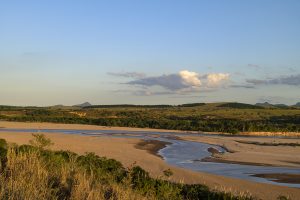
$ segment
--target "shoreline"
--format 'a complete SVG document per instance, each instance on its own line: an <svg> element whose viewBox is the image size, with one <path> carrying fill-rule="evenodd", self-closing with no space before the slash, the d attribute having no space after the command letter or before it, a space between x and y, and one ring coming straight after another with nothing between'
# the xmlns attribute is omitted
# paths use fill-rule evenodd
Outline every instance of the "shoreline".
<svg viewBox="0 0 300 200"><path fill-rule="evenodd" d="M293 174L277 173L273 173L269 174L255 174L251 176L257 177L269 179L271 179L276 182L289 183L296 184L300 184L300 174Z"/></svg>
<svg viewBox="0 0 300 200"><path fill-rule="evenodd" d="M286 166L281 166L269 164L262 163L246 162L226 160L223 159L218 157L219 156L223 154L223 152L219 152L216 148L212 147L210 147L206 150L212 154L212 155L208 157L206 157L200 160L196 160L194 161L209 162L221 163L234 164L244 165L259 166L277 167L284 167ZM224 149L229 153L232 153L228 151L227 151L225 147L220 146ZM224 153L226 153L225 151Z"/></svg>
<svg viewBox="0 0 300 200"><path fill-rule="evenodd" d="M60 123L38 122L18 122L4 121L0 121L0 129L11 128L15 128L30 129L35 128L33 129L38 129L42 127L45 129L72 129L71 126L73 129L84 130L105 130L136 131L159 132L176 133L202 135L210 135L214 136L216 135L232 137L236 137L240 136L249 137L253 136L254 137L266 136L270 137L272 136L276 137L296 138L300 138L300 132L245 132L241 132L237 134L226 133L222 132L214 132L196 131L178 130L160 129L146 128L126 127L104 126L93 125L81 124L66 124Z"/></svg>
<svg viewBox="0 0 300 200"><path fill-rule="evenodd" d="M212 157L208 157L204 158L198 161L205 162L210 162L219 163L236 164L243 165L260 166L277 167L285 167L287 166L282 166L269 164L259 163L248 162L234 161L226 160L218 158Z"/></svg>
<svg viewBox="0 0 300 200"><path fill-rule="evenodd" d="M163 158L160 154L159 156L159 151L164 148L171 143L162 141L154 140L142 140L137 143L134 147L138 149L147 151L147 152L160 158L163 160Z"/></svg>

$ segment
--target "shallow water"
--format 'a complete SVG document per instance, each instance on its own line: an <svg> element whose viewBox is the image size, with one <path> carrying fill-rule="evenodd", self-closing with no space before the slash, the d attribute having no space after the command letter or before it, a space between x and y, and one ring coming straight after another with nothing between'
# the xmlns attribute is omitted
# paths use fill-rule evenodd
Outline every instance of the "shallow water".
<svg viewBox="0 0 300 200"><path fill-rule="evenodd" d="M184 134L177 133L159 132L135 131L107 130L80 130L58 129L4 129L6 128L0 130L2 132L29 132L34 133L38 132L45 133L54 133L75 134L92 135L97 137L106 136L111 137L134 138L149 139L170 142L171 144L162 149L158 152L163 158L169 164L195 171L199 171L230 177L248 180L258 182L300 188L300 184L284 183L276 182L270 179L255 177L250 175L258 174L279 173L296 174L300 174L300 168L276 167L256 166L224 163L204 162L201 161L202 158L208 157L212 154L206 150L210 147L213 147L224 152L225 150L218 146L202 143L190 141L178 140L171 137L174 136L179 136ZM197 136L195 133L190 135ZM185 132L184 135L188 135Z"/></svg>

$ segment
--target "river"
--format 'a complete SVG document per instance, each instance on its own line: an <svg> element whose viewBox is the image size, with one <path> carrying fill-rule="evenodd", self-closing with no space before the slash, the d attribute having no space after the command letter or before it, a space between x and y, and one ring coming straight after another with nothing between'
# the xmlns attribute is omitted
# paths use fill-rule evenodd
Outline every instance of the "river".
<svg viewBox="0 0 300 200"><path fill-rule="evenodd" d="M136 138L147 140L156 140L168 142L169 144L158 152L168 164L195 171L199 171L219 175L247 180L257 182L300 188L300 183L289 183L286 181L274 180L271 178L264 178L252 176L256 174L295 174L300 175L300 168L278 167L261 166L234 164L226 163L206 162L200 161L204 158L211 156L211 154L208 150L208 148L212 147L219 150L221 153L226 151L221 147L204 143L175 139L177 138L173 136L189 135L185 133L157 132L137 131L105 130L80 130L58 129L11 129L1 128L0 132L29 132L34 133L38 132L43 133L56 133L73 134L92 135L96 137L100 137L104 136L109 137ZM193 136L197 136L197 134L192 134ZM219 137L218 135L213 137Z"/></svg>

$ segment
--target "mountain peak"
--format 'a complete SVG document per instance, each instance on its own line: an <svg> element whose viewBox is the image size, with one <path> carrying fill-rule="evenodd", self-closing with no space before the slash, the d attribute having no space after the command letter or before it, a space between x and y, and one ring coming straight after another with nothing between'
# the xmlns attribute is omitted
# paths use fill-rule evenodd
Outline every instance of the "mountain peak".
<svg viewBox="0 0 300 200"><path fill-rule="evenodd" d="M263 102L265 103L257 103L254 105L265 107L274 106L268 102Z"/></svg>
<svg viewBox="0 0 300 200"><path fill-rule="evenodd" d="M299 102L294 105L296 107L300 107L300 102Z"/></svg>
<svg viewBox="0 0 300 200"><path fill-rule="evenodd" d="M93 105L88 102L85 102L81 104L73 105L76 107L86 107L91 106Z"/></svg>

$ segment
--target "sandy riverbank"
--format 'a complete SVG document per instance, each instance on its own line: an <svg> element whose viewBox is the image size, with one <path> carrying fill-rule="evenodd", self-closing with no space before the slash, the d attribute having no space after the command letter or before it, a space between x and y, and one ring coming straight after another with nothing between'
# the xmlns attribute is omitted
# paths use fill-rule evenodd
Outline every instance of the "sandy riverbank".
<svg viewBox="0 0 300 200"><path fill-rule="evenodd" d="M172 130L161 129L143 128L121 127L116 127L98 126L94 125L72 124L58 124L54 123L38 122L16 122L0 121L0 128L14 128L37 129L66 129L89 130L116 130L133 131L137 131L160 132L164 132L191 133L195 134L204 133L210 135L223 135L231 136L233 135L229 133L211 132L190 131ZM300 140L300 133L296 132L242 132L237 135L248 136L272 136L295 137L299 137Z"/></svg>
<svg viewBox="0 0 300 200"><path fill-rule="evenodd" d="M212 188L223 190L229 190L235 193L248 192L263 199L275 199L280 195L292 196L295 200L300 194L300 190L298 189L266 184L257 183L236 179L219 176L205 173L195 172L171 166L166 163L160 158L149 153L147 149L143 150L135 148L142 140L137 139L114 138L104 137L98 137L78 135L70 135L54 133L50 134L46 134L55 144L52 149L61 149L73 151L79 154L82 154L86 152L94 152L98 155L116 159L122 162L127 167L135 163L150 172L151 175L155 177L163 176L163 171L169 168L175 173L171 178L172 181L191 183L198 183L205 184ZM0 137L5 139L10 142L21 144L27 143L32 137L30 133L25 133L1 132Z"/></svg>
<svg viewBox="0 0 300 200"><path fill-rule="evenodd" d="M155 140L140 140L139 142L135 144L135 148L143 150L145 150L149 153L153 155L155 155L161 158L163 158L158 152L160 151L158 150L165 148L168 144L172 144L168 142L166 142Z"/></svg>
<svg viewBox="0 0 300 200"><path fill-rule="evenodd" d="M191 136L182 136L179 138L186 140L201 142L220 146L224 147L228 152L224 154L214 154L214 158L211 159L211 161L225 162L230 163L249 164L270 166L274 166L295 167L300 168L300 146L291 146L285 145L291 143L292 144L300 144L300 139L293 139L271 138L240 137L221 137L205 136L201 137ZM260 145L254 144L258 142L261 144L275 144L278 146L266 145ZM282 143L283 145L277 145Z"/></svg>
<svg viewBox="0 0 300 200"><path fill-rule="evenodd" d="M214 161L223 162L239 163L272 166L277 166L300 167L300 146L268 146L253 144L250 143L283 143L287 144L289 143L300 144L300 138L287 139L273 138L264 138L242 137L234 137L220 136L216 137L213 135L202 135L201 137L197 136L183 136L177 139L189 140L222 146L232 153L217 155L213 158ZM33 129L66 129L89 130L120 130L129 131L168 132L172 132L171 130L151 129L112 127L108 127L88 125L68 124L40 123L7 122L3 121L0 121L0 127L6 128Z"/></svg>
<svg viewBox="0 0 300 200"><path fill-rule="evenodd" d="M142 128L120 127L115 127L99 126L93 125L73 124L57 124L53 123L35 122L14 122L0 121L0 128L14 128L19 129L17 128L28 129L66 129L87 130L113 130L134 131L138 131L159 132L181 132L183 131L173 130L158 129Z"/></svg>

